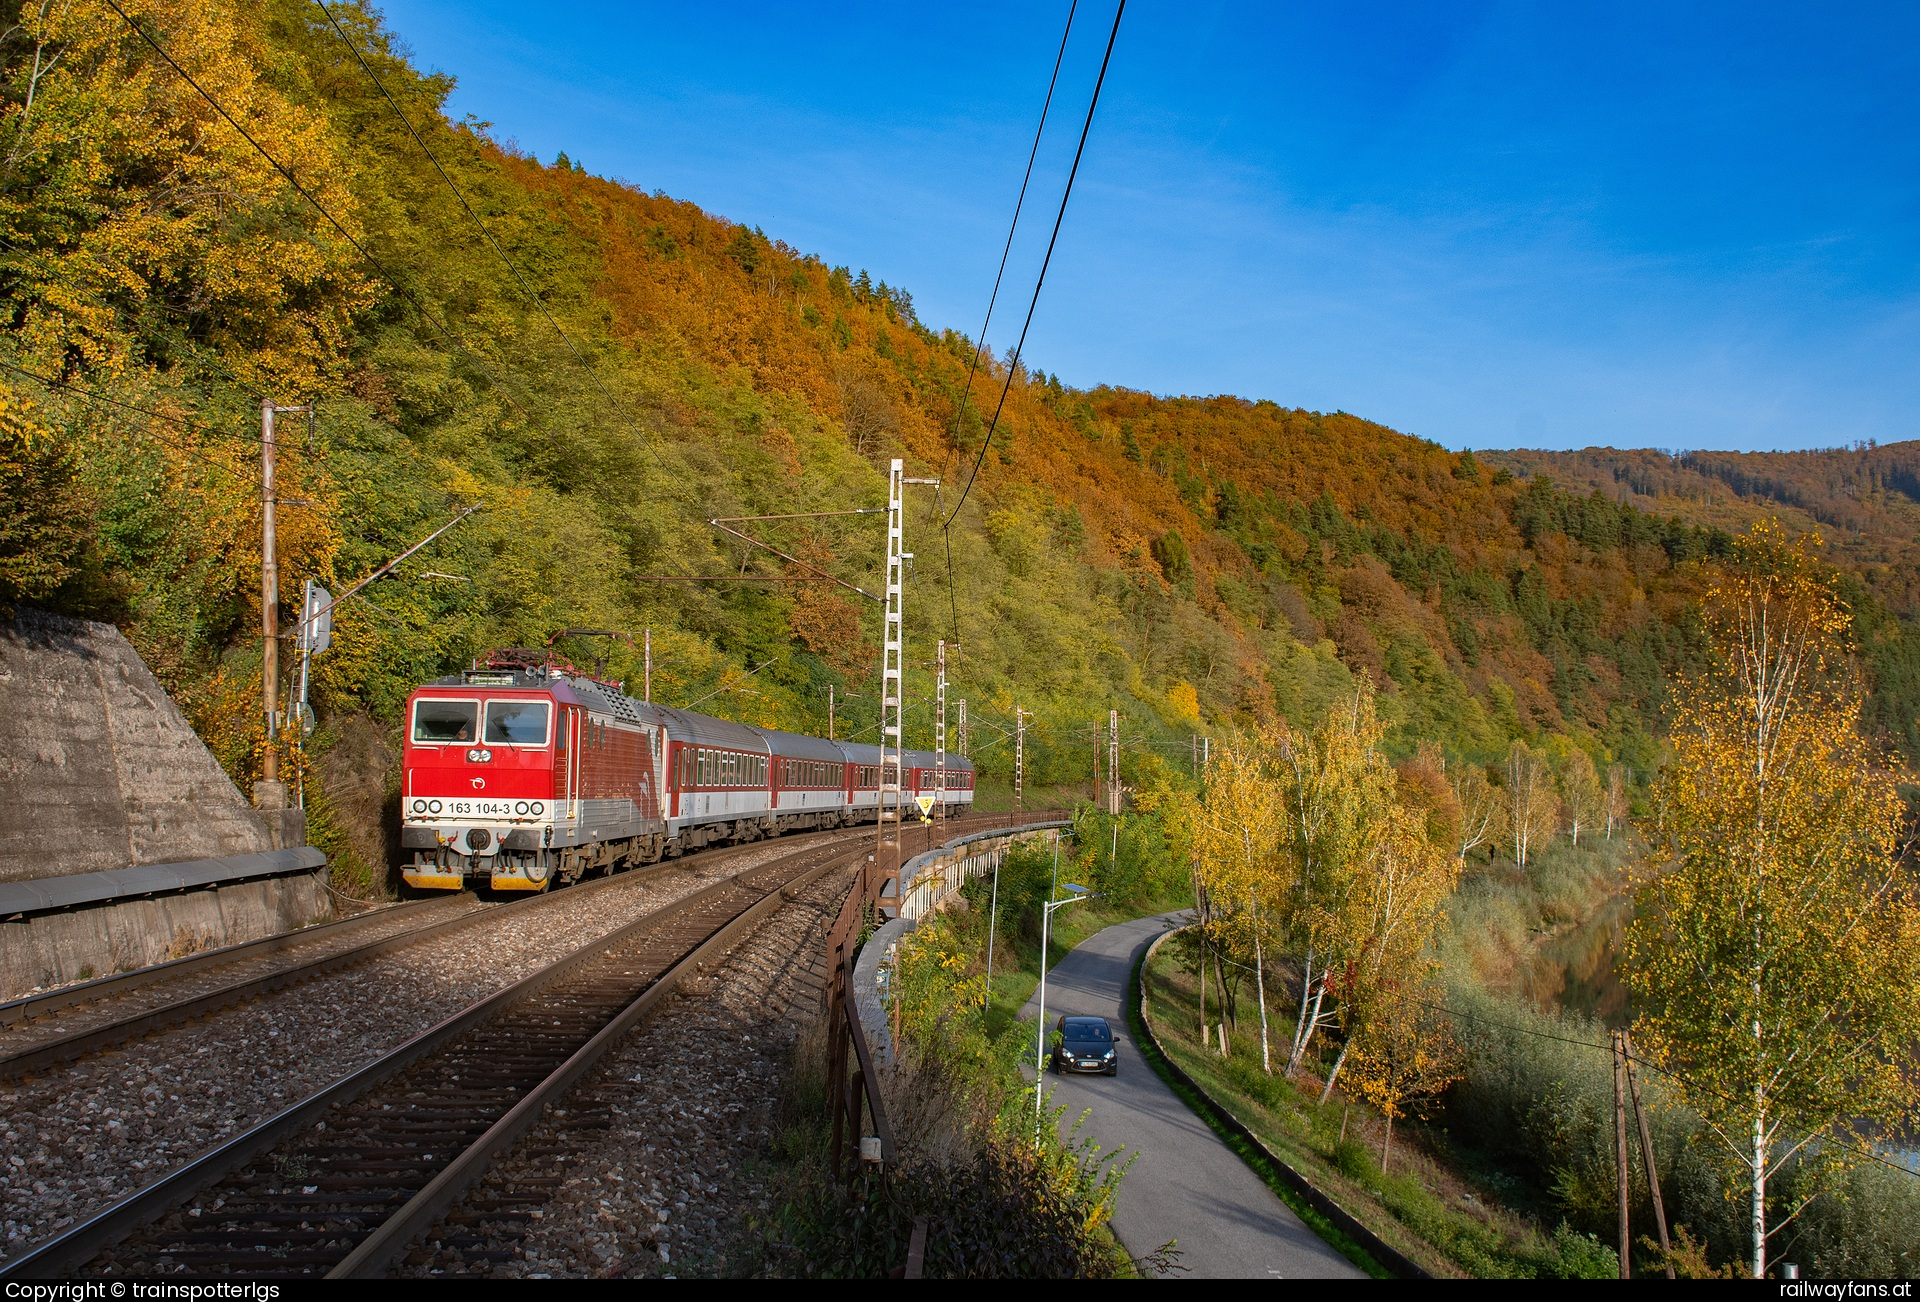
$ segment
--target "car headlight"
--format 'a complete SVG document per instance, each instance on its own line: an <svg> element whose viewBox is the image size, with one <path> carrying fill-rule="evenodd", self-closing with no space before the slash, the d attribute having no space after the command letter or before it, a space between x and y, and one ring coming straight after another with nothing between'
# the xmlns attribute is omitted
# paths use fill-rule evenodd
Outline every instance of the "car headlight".
<svg viewBox="0 0 1920 1302"><path fill-rule="evenodd" d="M1104 1055L1104 1058L1108 1060L1114 1059L1117 1055L1115 1049L1109 1048Z"/></svg>

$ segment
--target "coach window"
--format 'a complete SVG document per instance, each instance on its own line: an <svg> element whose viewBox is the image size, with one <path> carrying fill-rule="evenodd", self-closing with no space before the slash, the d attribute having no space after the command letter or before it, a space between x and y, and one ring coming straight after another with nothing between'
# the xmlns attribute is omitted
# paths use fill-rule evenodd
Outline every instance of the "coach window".
<svg viewBox="0 0 1920 1302"><path fill-rule="evenodd" d="M413 742L425 744L458 744L475 740L478 712L478 701L463 701L420 699L415 702L412 736Z"/></svg>

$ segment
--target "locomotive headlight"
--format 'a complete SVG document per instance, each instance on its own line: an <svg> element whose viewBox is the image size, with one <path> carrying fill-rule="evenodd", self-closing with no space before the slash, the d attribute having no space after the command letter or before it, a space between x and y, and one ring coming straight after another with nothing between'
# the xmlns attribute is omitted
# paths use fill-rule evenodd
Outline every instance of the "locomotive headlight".
<svg viewBox="0 0 1920 1302"><path fill-rule="evenodd" d="M437 800L430 800L427 804L428 812L434 814L441 812L441 802Z"/></svg>
<svg viewBox="0 0 1920 1302"><path fill-rule="evenodd" d="M514 811L517 816L527 816L529 813L529 804L523 801L515 803Z"/></svg>
<svg viewBox="0 0 1920 1302"><path fill-rule="evenodd" d="M544 802L536 801L531 803L530 808L532 815L537 816L544 814Z"/></svg>
<svg viewBox="0 0 1920 1302"><path fill-rule="evenodd" d="M421 814L427 812L427 802L422 799L415 799L412 803L412 812L416 814Z"/></svg>

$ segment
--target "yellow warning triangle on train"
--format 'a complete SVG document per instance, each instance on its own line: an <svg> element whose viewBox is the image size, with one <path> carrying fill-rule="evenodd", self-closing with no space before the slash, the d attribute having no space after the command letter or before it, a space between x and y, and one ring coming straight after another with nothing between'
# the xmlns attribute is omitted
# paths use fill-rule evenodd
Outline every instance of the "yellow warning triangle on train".
<svg viewBox="0 0 1920 1302"><path fill-rule="evenodd" d="M930 816L935 800L935 795L917 795L915 801L924 816Z"/></svg>

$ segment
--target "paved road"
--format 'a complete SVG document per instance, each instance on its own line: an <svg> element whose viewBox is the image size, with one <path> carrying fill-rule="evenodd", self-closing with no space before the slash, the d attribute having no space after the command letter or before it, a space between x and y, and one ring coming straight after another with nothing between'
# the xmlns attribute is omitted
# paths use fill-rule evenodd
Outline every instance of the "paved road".
<svg viewBox="0 0 1920 1302"><path fill-rule="evenodd" d="M1162 1081L1135 1049L1122 1003L1134 958L1180 915L1170 914L1109 927L1080 944L1047 977L1047 1022L1052 1026L1061 1014L1102 1015L1114 1028L1120 1051L1117 1076L1048 1076L1055 1105L1066 1104L1063 1127L1091 1108L1081 1134L1092 1136L1105 1151L1124 1146L1139 1155L1119 1189L1113 1224L1118 1239L1137 1256L1177 1239L1183 1278L1362 1278L1365 1274L1314 1234ZM1038 1003L1030 1000L1022 1017L1034 1017Z"/></svg>

